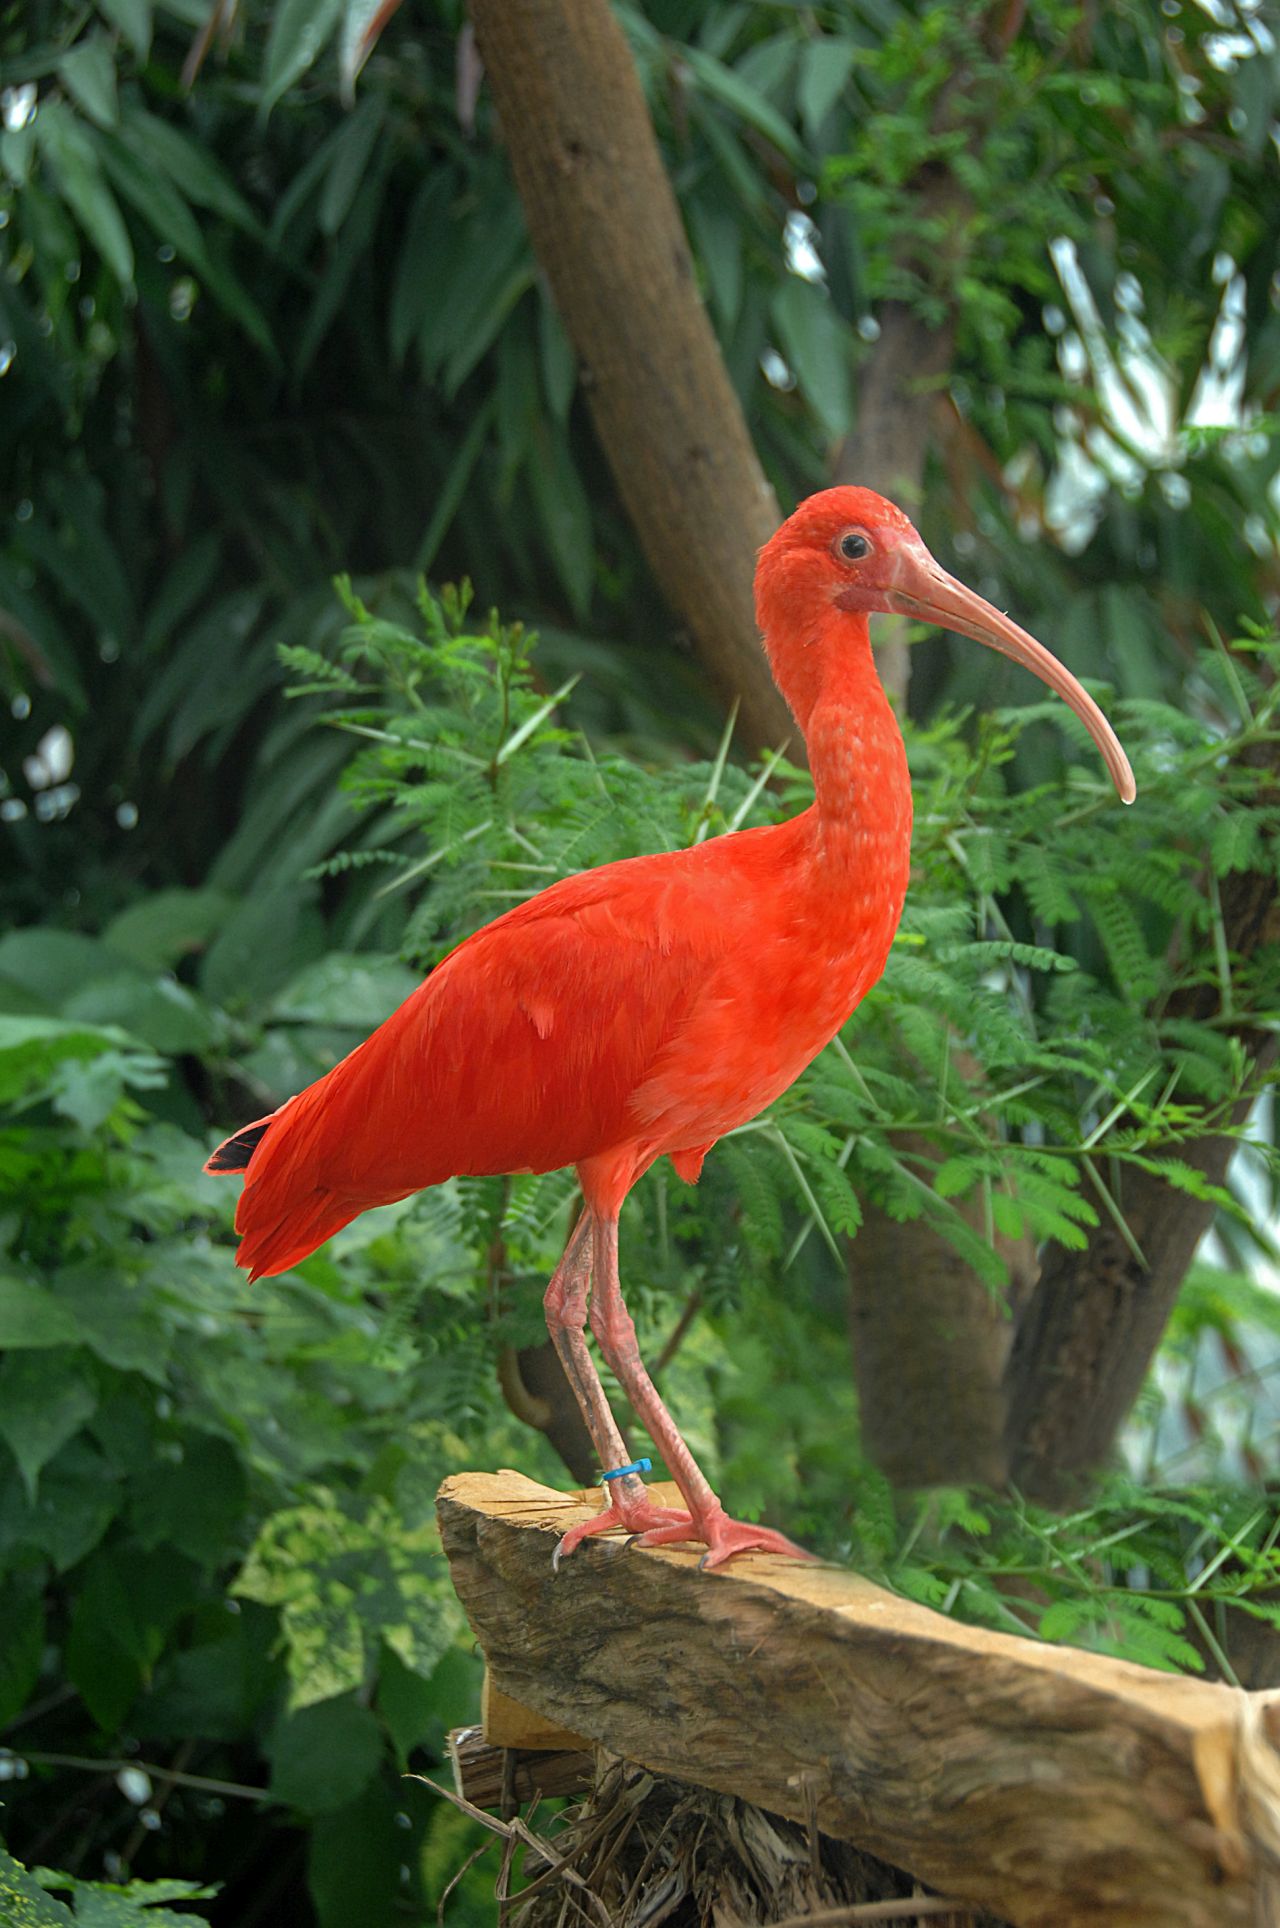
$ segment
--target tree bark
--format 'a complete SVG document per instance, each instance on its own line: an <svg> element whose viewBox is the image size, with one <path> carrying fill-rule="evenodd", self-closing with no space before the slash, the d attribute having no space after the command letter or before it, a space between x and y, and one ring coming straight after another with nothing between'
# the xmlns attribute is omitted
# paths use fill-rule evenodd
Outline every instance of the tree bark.
<svg viewBox="0 0 1280 1928"><path fill-rule="evenodd" d="M701 655L724 698L739 699L741 736L756 750L798 737L758 644L753 605L753 557L780 519L697 288L692 258L625 37L605 0L471 0L471 13L535 250L577 354L597 433L654 575L696 638Z"/></svg>
<svg viewBox="0 0 1280 1928"><path fill-rule="evenodd" d="M754 1555L715 1575L698 1571L697 1549L640 1551L598 1539L585 1542L557 1574L550 1560L556 1538L599 1500L559 1495L511 1473L455 1476L441 1490L438 1515L453 1580L501 1693L618 1756L820 1829L1022 1928L1066 1928L1100 1922L1215 1928L1280 1921L1280 1699L1148 1670L1120 1660L960 1625L837 1568Z"/></svg>
<svg viewBox="0 0 1280 1928"><path fill-rule="evenodd" d="M1014 1328L1009 1311L925 1218L900 1224L869 1209L849 1256L852 1357L865 1447L897 1486L968 1482L1000 1485L1006 1474L1002 1381ZM951 367L955 341L954 316L932 325L904 301L887 301L878 311L880 333L858 376L856 429L839 451L834 479L872 487L915 516L924 498L926 464L937 421L939 380ZM880 615L873 626L873 639L880 678L901 712L906 710L911 668L907 618ZM929 168L913 184L922 219L962 224L971 214L971 202L951 175ZM1021 1302L1037 1273L1034 1244L1026 1239L999 1242L1010 1275L1012 1304ZM935 124L947 120L956 89L963 93L966 76L957 74L935 103ZM988 11L989 33L1002 46L1011 21L1000 7ZM931 265L903 256L927 281Z"/></svg>
<svg viewBox="0 0 1280 1928"><path fill-rule="evenodd" d="M1212 1224L1216 1207L1170 1186L1157 1176L1132 1167L1125 1172L1118 1202L1144 1262L1139 1260L1109 1218L1099 1225L1082 1253L1048 1247L1039 1283L1029 1299L1011 1353L1006 1384L1010 1478L1025 1492L1050 1503L1069 1498L1083 1477L1106 1461L1144 1380L1197 1246ZM1274 876L1254 873L1228 876L1219 887L1228 953L1241 960L1280 943L1280 906ZM1179 1157L1221 1186L1236 1142L1228 1136L1209 1136L1179 1150ZM1257 1076L1275 1062L1277 1034L1240 1024L1235 1031ZM1172 996L1167 1015L1202 1021L1215 1015L1217 991L1198 987ZM1232 1123L1242 1124L1253 1100L1245 1099L1236 1109Z"/></svg>
<svg viewBox="0 0 1280 1928"><path fill-rule="evenodd" d="M1036 1280L1038 1265L1034 1240L997 1238L996 1244L1010 1275L1009 1302L997 1298L940 1233L924 1218L902 1223L869 1209L849 1252L851 1350L864 1449L897 1487L964 1484L1003 1485L1007 1472L1003 1381L1014 1331L1013 1311L1025 1300Z"/></svg>
<svg viewBox="0 0 1280 1928"><path fill-rule="evenodd" d="M833 479L838 483L854 483L874 489L915 517L923 500L925 471L936 399L933 384L950 366L954 342L952 323L932 327L903 302L887 302L879 315L880 333L859 375L857 390L857 426L838 452ZM873 636L876 661L882 683L901 711L905 709L910 676L909 647L904 639L910 622L901 616L878 616Z"/></svg>
<svg viewBox="0 0 1280 1928"><path fill-rule="evenodd" d="M899 1224L871 1208L849 1251L850 1330L864 1446L877 1465L900 1487L968 1481L999 1485L1005 1477L1004 1414L1001 1386L1013 1330L1008 1313L956 1251L924 1218ZM955 339L951 323L931 327L904 303L889 302L881 309L879 337L859 376L857 428L840 449L834 479L874 488L914 514L923 498L925 470L936 411L935 381L949 367ZM873 639L880 678L901 712L905 710L911 670L906 619L881 615L875 621ZM1014 1295L1023 1297L1036 1273L1035 1252L1029 1239L1002 1245ZM946 181L922 186L921 195L937 203L949 192Z"/></svg>

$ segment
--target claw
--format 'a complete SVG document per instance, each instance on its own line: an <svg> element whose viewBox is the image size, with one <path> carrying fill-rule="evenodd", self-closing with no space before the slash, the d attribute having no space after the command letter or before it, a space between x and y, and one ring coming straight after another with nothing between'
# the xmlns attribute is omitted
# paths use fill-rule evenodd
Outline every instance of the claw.
<svg viewBox="0 0 1280 1928"><path fill-rule="evenodd" d="M639 1543L646 1547L700 1539L707 1548L697 1563L700 1571L711 1571L740 1553L763 1552L811 1561L817 1557L772 1529L731 1519L721 1511L680 1528L666 1527L652 1528L639 1536Z"/></svg>
<svg viewBox="0 0 1280 1928"><path fill-rule="evenodd" d="M679 1528L679 1537L690 1538L690 1515L673 1509L654 1505L646 1501L629 1505L620 1499L612 1502L592 1518L568 1529L558 1542L552 1556L553 1569L558 1571L562 1560L570 1556L585 1539L620 1527L629 1530L624 1550L638 1540L643 1541L647 1532Z"/></svg>

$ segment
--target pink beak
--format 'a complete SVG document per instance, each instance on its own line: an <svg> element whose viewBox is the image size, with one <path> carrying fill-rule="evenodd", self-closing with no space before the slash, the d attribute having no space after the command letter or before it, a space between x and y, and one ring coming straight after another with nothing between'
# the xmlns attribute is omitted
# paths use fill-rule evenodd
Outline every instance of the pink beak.
<svg viewBox="0 0 1280 1928"><path fill-rule="evenodd" d="M1068 704L1085 725L1098 748L1121 800L1128 805L1136 797L1136 785L1128 759L1104 714L1072 674L1031 635L943 570L921 543L919 547L902 545L895 550L898 580L884 595L885 606L895 612L935 623L993 648L1029 669Z"/></svg>

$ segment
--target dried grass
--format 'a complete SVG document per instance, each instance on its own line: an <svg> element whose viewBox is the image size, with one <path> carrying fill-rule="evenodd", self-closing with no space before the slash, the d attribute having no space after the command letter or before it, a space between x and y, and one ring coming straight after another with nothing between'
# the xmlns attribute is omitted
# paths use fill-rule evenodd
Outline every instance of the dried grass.
<svg viewBox="0 0 1280 1928"><path fill-rule="evenodd" d="M663 1778L626 1761L603 1759L593 1789L580 1803L534 1828L538 1805L502 1820L439 1788L501 1839L504 1851L496 1885L502 1928L832 1928L866 1922L927 1923L929 1928L999 1928L992 1918L947 1898L925 1895L902 1873L852 1847L728 1795Z"/></svg>

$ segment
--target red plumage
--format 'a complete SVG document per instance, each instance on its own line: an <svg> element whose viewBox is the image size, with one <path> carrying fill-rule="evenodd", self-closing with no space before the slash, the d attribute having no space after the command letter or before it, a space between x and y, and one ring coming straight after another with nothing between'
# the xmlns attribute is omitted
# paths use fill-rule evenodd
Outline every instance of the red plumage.
<svg viewBox="0 0 1280 1928"><path fill-rule="evenodd" d="M256 1277L293 1265L361 1211L458 1175L578 1168L587 1210L548 1293L548 1324L604 1460L623 1449L581 1337L594 1270L593 1329L680 1483L693 1516L662 1517L633 1474L617 1480L596 1527L619 1522L652 1538L702 1537L717 1560L749 1546L795 1551L777 1536L727 1520L644 1373L616 1282L616 1219L627 1190L656 1157L670 1155L682 1177L696 1179L709 1146L774 1100L825 1045L881 973L901 912L909 865L911 794L902 739L873 667L866 612L877 607L934 617L1023 661L1068 700L1094 733L1123 796L1133 794L1127 762L1093 701L1035 641L940 570L902 513L864 489L834 489L805 502L760 554L756 607L775 675L807 739L817 802L791 822L718 838L691 849L619 862L561 881L466 939L370 1038L318 1082L218 1148L209 1170L244 1170L238 1262Z"/></svg>

